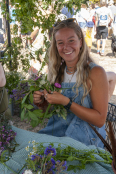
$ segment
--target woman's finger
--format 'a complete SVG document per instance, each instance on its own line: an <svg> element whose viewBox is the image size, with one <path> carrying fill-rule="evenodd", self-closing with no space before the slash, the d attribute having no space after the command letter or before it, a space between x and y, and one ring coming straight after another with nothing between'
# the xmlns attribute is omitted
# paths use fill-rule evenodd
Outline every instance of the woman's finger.
<svg viewBox="0 0 116 174"><path fill-rule="evenodd" d="M49 94L48 93L45 88L44 90L44 96L47 101L47 99Z"/></svg>

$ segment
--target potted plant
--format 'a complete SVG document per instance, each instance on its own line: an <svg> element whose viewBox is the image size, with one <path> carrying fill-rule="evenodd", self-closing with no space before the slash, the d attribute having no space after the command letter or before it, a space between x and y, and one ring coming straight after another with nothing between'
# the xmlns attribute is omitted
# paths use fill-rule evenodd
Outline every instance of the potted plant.
<svg viewBox="0 0 116 174"><path fill-rule="evenodd" d="M20 102L18 103L16 97L13 96L14 94L13 90L14 92L18 87L19 83L24 79L24 77L21 72L12 71L10 72L5 72L6 79L6 83L5 88L7 89L9 101L9 107L11 111L12 115L14 115L14 105L17 103L19 104L16 106L20 108Z"/></svg>

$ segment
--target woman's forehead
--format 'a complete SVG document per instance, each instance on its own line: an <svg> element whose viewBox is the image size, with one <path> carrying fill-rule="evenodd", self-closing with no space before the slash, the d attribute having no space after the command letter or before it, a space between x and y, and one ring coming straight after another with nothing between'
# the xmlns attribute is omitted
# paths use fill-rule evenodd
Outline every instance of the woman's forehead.
<svg viewBox="0 0 116 174"><path fill-rule="evenodd" d="M74 37L78 37L74 30L71 28L63 28L59 30L55 33L55 38L56 40L66 38Z"/></svg>

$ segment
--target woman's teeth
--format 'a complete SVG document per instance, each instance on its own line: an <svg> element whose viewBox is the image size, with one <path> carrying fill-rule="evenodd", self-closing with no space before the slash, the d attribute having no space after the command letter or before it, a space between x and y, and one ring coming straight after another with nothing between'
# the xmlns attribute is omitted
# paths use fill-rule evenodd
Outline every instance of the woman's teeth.
<svg viewBox="0 0 116 174"><path fill-rule="evenodd" d="M66 53L64 54L71 54L72 52L73 51Z"/></svg>

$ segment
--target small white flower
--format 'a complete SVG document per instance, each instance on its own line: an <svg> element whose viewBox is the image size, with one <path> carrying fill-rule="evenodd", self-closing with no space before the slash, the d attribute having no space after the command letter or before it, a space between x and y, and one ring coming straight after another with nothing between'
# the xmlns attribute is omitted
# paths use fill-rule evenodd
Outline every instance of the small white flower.
<svg viewBox="0 0 116 174"><path fill-rule="evenodd" d="M37 148L33 146L33 151L36 151L37 149Z"/></svg>
<svg viewBox="0 0 116 174"><path fill-rule="evenodd" d="M29 159L30 158L30 154L28 154Z"/></svg>
<svg viewBox="0 0 116 174"><path fill-rule="evenodd" d="M30 144L32 142L30 141L27 143Z"/></svg>
<svg viewBox="0 0 116 174"><path fill-rule="evenodd" d="M29 152L29 146L28 146L25 148L27 152L28 150Z"/></svg>
<svg viewBox="0 0 116 174"><path fill-rule="evenodd" d="M40 85L44 85L46 83L45 80L42 79L40 82Z"/></svg>
<svg viewBox="0 0 116 174"><path fill-rule="evenodd" d="M35 144L35 140L32 141L33 147Z"/></svg>
<svg viewBox="0 0 116 174"><path fill-rule="evenodd" d="M60 111L60 109L56 109L56 112L59 113Z"/></svg>
<svg viewBox="0 0 116 174"><path fill-rule="evenodd" d="M31 170L26 170L25 169L24 174L33 174Z"/></svg>

